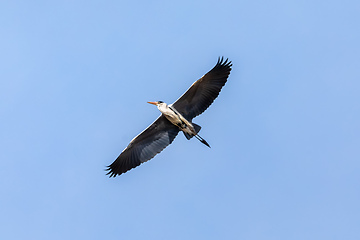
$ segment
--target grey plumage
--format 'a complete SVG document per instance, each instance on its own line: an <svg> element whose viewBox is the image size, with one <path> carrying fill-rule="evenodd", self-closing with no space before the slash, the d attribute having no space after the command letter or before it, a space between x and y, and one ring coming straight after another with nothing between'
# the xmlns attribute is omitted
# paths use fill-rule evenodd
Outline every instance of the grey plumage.
<svg viewBox="0 0 360 240"><path fill-rule="evenodd" d="M129 144L112 164L108 166L107 170L110 177L114 177L140 165L140 164L149 160L162 151L166 147L173 142L179 131L182 129L187 139L190 139L194 136L203 143L209 147L211 146L202 138L197 134L201 128L199 125L192 123L192 119L202 113L209 107L219 94L222 88L225 84L230 73L232 64L227 58L224 62L220 57L214 68L194 83L191 86L181 97L168 107L174 113L173 117L180 113L189 123L193 127L192 134L187 133L179 126L173 124L165 117L164 113L147 128L132 140ZM153 101L148 103L156 104ZM157 103L164 103L160 101Z"/></svg>
<svg viewBox="0 0 360 240"><path fill-rule="evenodd" d="M131 141L129 145L125 148L115 161L110 165L109 165L107 169L109 177L114 177L140 165L140 164L149 160L159 153L170 144L171 144L177 135L179 131L178 127L172 124L162 115L158 119L142 132Z"/></svg>

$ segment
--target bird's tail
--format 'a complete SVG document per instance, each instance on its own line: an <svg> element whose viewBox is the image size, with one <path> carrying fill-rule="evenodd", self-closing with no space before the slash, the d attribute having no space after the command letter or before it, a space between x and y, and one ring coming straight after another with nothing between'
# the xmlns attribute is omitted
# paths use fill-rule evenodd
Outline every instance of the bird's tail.
<svg viewBox="0 0 360 240"><path fill-rule="evenodd" d="M201 137L197 134L200 130L201 128L202 127L194 123L191 124L195 127L194 128L196 133L196 135L191 135L185 132L183 132L186 138L189 140L193 137L195 136L198 140L210 148L210 145Z"/></svg>
<svg viewBox="0 0 360 240"><path fill-rule="evenodd" d="M194 128L196 133L198 133L200 130L201 128L202 127L194 123L191 124L195 127ZM183 132L185 136L189 141L194 135L189 134L185 132Z"/></svg>

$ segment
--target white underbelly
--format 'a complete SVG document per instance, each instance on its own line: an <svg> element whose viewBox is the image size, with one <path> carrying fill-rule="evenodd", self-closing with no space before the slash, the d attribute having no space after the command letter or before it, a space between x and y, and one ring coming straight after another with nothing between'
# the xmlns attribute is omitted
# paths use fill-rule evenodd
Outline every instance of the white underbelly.
<svg viewBox="0 0 360 240"><path fill-rule="evenodd" d="M194 128L192 124L188 121L178 112L177 112L175 108L174 111L169 108L161 108L163 109L159 109L171 123L179 127L180 129L181 130L192 135L196 135L195 129Z"/></svg>
<svg viewBox="0 0 360 240"><path fill-rule="evenodd" d="M164 113L165 116L172 124L177 125L182 123L182 121L175 115L168 115Z"/></svg>

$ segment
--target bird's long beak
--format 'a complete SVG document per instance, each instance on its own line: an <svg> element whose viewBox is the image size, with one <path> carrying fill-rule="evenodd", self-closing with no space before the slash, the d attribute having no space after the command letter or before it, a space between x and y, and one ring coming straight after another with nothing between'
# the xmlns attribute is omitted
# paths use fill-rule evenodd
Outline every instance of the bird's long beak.
<svg viewBox="0 0 360 240"><path fill-rule="evenodd" d="M156 102L146 102L150 104L156 105L159 103Z"/></svg>

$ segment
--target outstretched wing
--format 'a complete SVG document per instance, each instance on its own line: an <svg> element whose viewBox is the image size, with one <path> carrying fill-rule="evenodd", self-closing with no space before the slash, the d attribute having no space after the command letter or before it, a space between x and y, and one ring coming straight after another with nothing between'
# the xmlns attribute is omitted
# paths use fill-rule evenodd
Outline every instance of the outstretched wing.
<svg viewBox="0 0 360 240"><path fill-rule="evenodd" d="M108 166L107 170L110 177L114 177L123 173L127 172L127 171L140 165L140 164L149 160L159 153L173 141L179 132L179 128L171 123L166 119L164 115L161 115L158 119L153 122L150 126L132 140L129 144L112 164Z"/></svg>
<svg viewBox="0 0 360 240"><path fill-rule="evenodd" d="M180 98L173 103L173 105L177 111L179 111L186 119L191 120L195 117L199 115L203 112L209 107L219 94L222 88L225 84L230 73L232 64L227 58L224 62L223 57L218 59L218 61L214 68L212 69L201 78L194 83L192 85Z"/></svg>

